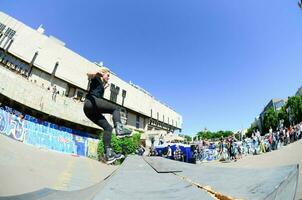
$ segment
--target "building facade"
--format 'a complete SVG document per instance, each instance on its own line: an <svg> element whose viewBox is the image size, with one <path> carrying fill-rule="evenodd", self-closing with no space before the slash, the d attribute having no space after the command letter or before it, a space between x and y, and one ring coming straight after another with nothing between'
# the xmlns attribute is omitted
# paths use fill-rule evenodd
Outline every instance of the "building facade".
<svg viewBox="0 0 302 200"><path fill-rule="evenodd" d="M297 91L295 95L298 96L302 96L302 85Z"/></svg>
<svg viewBox="0 0 302 200"><path fill-rule="evenodd" d="M283 99L278 98L274 98L272 99L271 99L260 114L255 120L256 125L258 126L259 130L262 130L263 126L263 122L265 113L268 109L272 108L274 111L278 111L279 110L286 104L287 100L287 98Z"/></svg>
<svg viewBox="0 0 302 200"><path fill-rule="evenodd" d="M31 115L37 115L46 120L59 121L65 125L89 130L93 132L100 129L95 125L84 115L82 108L88 85L87 72L92 71L100 67L100 65L88 60L76 53L66 47L65 43L52 36L48 36L44 34L44 30L41 26L36 30L31 28L14 18L0 11L0 89L1 101L5 101L13 102L24 110L32 112ZM149 134L154 135L173 132L176 130L181 130L182 124L182 116L168 106L159 101L146 91L140 87L132 83L128 83L121 79L113 72L110 79L110 88L107 88L104 95L104 99L120 106L123 111L122 118L124 123L130 128L144 133L144 137L148 140ZM55 99L53 99L53 89L56 85L56 90ZM105 116L111 124L112 122L111 117Z"/></svg>

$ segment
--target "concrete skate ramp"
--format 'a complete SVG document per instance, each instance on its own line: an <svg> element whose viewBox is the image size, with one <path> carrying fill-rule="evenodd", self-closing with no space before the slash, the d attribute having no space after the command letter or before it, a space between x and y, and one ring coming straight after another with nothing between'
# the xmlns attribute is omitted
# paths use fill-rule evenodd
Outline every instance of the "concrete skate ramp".
<svg viewBox="0 0 302 200"><path fill-rule="evenodd" d="M148 163L154 167L163 166L168 166L174 171L180 171L177 173L172 173L181 178L211 193L216 194L216 197L220 198L239 199L264 199L268 200L273 199L278 199L282 200L287 199L294 199L297 187L298 180L299 166L297 165L289 165L275 168L253 169L228 168L203 166L184 163L158 157L144 158ZM162 171L160 168L156 171ZM152 164L156 162L156 166Z"/></svg>
<svg viewBox="0 0 302 200"><path fill-rule="evenodd" d="M214 199L211 195L206 192L183 180L170 173L158 173L141 157L135 156L131 156L125 161L117 173L112 176L100 192L98 192L94 199L97 200L105 200L103 199L117 200L121 199L126 200L133 200L142 199L146 200L163 199L174 199L172 200L180 199L184 200L185 199L198 200L196 199L212 200Z"/></svg>
<svg viewBox="0 0 302 200"><path fill-rule="evenodd" d="M36 199L44 200L55 199L69 200L74 199L114 200L153 199L193 199L203 199L207 200L214 199L258 199L256 200L265 199L294 199L297 185L298 171L298 165L291 165L282 167L267 169L247 169L210 167L179 162L157 157L149 157L129 156L124 162L118 170L105 180L91 187L82 190L72 191L61 191L45 189L34 192L21 195L1 198L0 199L21 199L23 200Z"/></svg>

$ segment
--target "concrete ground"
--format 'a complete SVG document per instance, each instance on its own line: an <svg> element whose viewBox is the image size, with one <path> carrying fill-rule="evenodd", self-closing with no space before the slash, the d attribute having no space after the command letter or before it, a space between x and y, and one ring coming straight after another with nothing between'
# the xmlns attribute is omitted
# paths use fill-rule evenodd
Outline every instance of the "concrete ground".
<svg viewBox="0 0 302 200"><path fill-rule="evenodd" d="M19 142L0 134L0 196L15 195L35 191L44 188L49 188L68 191L80 189L93 185L105 178L118 168L117 166L110 166L88 158L82 157L77 157L70 155L30 146Z"/></svg>
<svg viewBox="0 0 302 200"><path fill-rule="evenodd" d="M202 163L202 165L217 166L225 167L246 168L266 168L285 165L294 164L299 164L299 174L297 191L296 195L296 199L302 199L302 140L298 141L283 147L281 149L259 155L249 155L240 159L236 162L224 163L216 161L214 162Z"/></svg>

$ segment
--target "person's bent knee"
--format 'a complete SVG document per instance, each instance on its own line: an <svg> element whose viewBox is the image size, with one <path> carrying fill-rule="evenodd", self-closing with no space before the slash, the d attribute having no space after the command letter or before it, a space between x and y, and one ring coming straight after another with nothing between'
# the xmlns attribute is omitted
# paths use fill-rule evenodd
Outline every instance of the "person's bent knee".
<svg viewBox="0 0 302 200"><path fill-rule="evenodd" d="M106 125L108 126L103 127L104 131L106 131L111 133L113 129L114 128L110 125Z"/></svg>

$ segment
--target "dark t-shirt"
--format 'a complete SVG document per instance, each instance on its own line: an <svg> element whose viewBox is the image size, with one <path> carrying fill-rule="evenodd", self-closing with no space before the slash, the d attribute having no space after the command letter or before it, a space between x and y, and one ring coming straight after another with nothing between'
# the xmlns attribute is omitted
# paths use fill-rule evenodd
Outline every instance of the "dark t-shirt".
<svg viewBox="0 0 302 200"><path fill-rule="evenodd" d="M99 98L103 97L104 93L104 86L102 81L100 77L96 75L95 77L91 79L89 88L88 95L92 95Z"/></svg>

